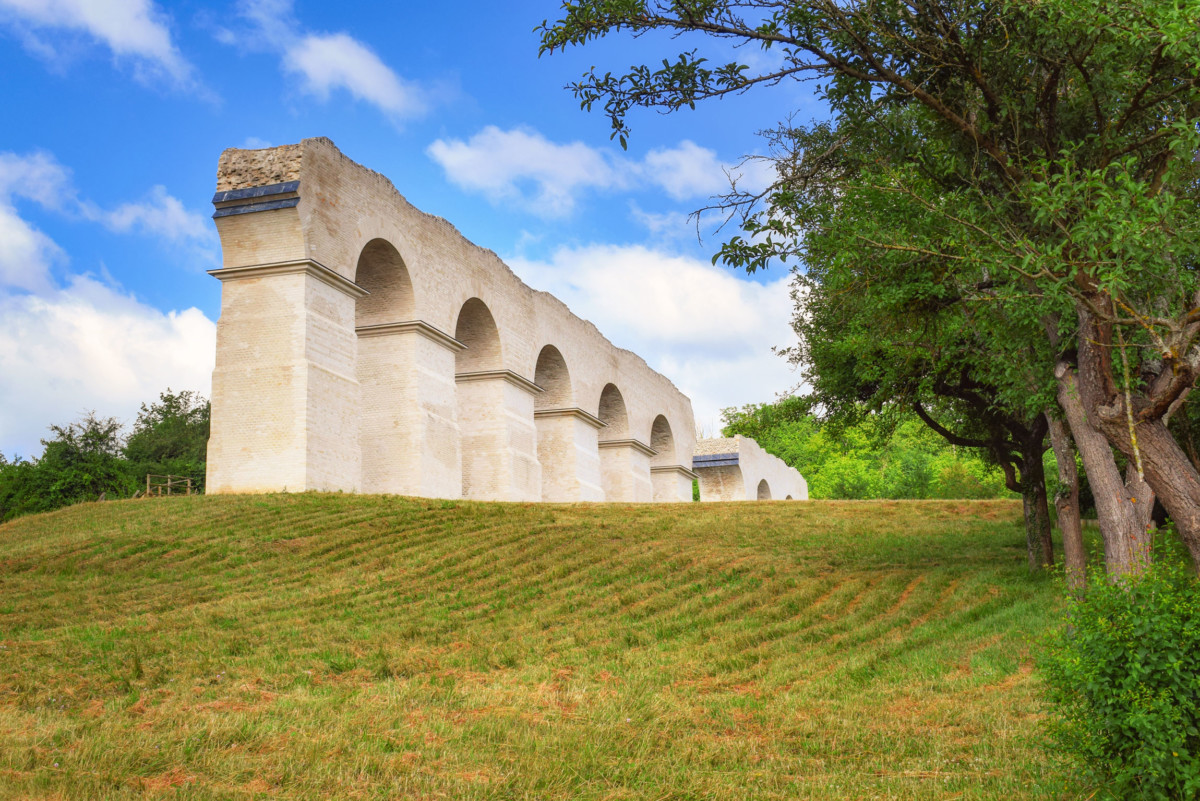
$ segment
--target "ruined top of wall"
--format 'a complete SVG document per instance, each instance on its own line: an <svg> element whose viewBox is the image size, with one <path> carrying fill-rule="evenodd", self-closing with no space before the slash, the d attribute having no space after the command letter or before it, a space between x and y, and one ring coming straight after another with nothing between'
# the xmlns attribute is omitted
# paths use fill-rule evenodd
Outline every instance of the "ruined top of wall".
<svg viewBox="0 0 1200 801"><path fill-rule="evenodd" d="M739 449L738 444L739 437L734 438L715 438L701 439L697 440L694 455L737 454Z"/></svg>
<svg viewBox="0 0 1200 801"><path fill-rule="evenodd" d="M220 155L217 178L217 192L224 192L245 188L266 186L300 180L303 144L293 144L259 150L227 149Z"/></svg>

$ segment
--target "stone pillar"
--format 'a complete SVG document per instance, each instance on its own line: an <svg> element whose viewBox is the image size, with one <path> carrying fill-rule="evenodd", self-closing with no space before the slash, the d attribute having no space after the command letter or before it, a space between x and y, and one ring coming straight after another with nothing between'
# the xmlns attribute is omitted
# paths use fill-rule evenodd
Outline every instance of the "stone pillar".
<svg viewBox="0 0 1200 801"><path fill-rule="evenodd" d="M534 417L537 431L537 457L541 467L541 500L551 502L604 501L605 497L602 481L597 431L605 425L598 418L578 408L536 410Z"/></svg>
<svg viewBox="0 0 1200 801"><path fill-rule="evenodd" d="M209 272L222 281L222 309L217 328L217 362L213 374L212 425L208 451L206 492L215 493L325 490L357 491L360 487L361 463L359 449L359 388L355 373L356 343L354 332L355 300L366 293L353 283L315 261L304 259L264 265L233 267Z"/></svg>
<svg viewBox="0 0 1200 801"><path fill-rule="evenodd" d="M654 502L692 502L692 492L693 480L698 479L698 475L688 468L682 465L651 466L650 470Z"/></svg>
<svg viewBox="0 0 1200 801"><path fill-rule="evenodd" d="M698 477L701 501L748 501L744 478L740 467L736 462L732 464L703 467L695 466Z"/></svg>
<svg viewBox="0 0 1200 801"><path fill-rule="evenodd" d="M444 498L462 497L462 465L455 378L455 354L465 346L423 320L366 326L358 328L358 378L362 395L362 415L360 437L362 456L362 491Z"/></svg>
<svg viewBox="0 0 1200 801"><path fill-rule="evenodd" d="M476 500L539 501L541 497L541 473L536 451L537 435L534 423L534 396L541 390L532 382L508 370L489 370L457 374L457 408L462 450L462 497Z"/></svg>
<svg viewBox="0 0 1200 801"><path fill-rule="evenodd" d="M656 454L652 448L635 439L604 440L598 443L601 464L602 482L607 502L649 502L653 500L653 492L650 474L650 458Z"/></svg>

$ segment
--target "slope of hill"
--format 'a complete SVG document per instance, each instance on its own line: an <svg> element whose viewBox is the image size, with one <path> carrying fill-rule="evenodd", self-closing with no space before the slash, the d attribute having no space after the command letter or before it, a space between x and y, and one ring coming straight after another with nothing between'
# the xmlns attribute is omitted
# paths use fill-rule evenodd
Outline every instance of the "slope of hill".
<svg viewBox="0 0 1200 801"><path fill-rule="evenodd" d="M84 505L0 525L0 793L3 797L712 799L1030 797L1049 772L1033 741L1039 711L1028 641L1053 617L1055 587L1025 574L1019 505L1012 502L845 502L655 505L517 505L308 494L240 497L199 497Z"/></svg>

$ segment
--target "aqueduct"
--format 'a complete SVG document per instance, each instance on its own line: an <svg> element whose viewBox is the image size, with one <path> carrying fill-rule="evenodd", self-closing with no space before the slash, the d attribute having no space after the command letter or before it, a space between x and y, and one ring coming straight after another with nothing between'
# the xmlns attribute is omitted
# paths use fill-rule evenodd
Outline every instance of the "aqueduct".
<svg viewBox="0 0 1200 801"><path fill-rule="evenodd" d="M698 475L700 498L704 501L760 500L808 500L807 483L801 474L777 457L766 452L752 439L739 436L731 438L703 439L697 442L692 466Z"/></svg>
<svg viewBox="0 0 1200 801"><path fill-rule="evenodd" d="M495 254L472 244L445 220L423 213L407 202L386 178L347 159L327 138L262 150L227 149L220 157L214 216L222 244L223 267L210 272L222 281L207 479L208 492L341 491L514 501L684 501L692 498L693 417L690 400L634 353L616 347L554 297L525 286Z"/></svg>

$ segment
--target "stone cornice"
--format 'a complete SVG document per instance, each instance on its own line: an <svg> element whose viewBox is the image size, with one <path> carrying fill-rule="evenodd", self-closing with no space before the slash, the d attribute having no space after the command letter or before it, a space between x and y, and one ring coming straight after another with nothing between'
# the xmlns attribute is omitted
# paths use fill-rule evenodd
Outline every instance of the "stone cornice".
<svg viewBox="0 0 1200 801"><path fill-rule="evenodd" d="M457 351L464 350L467 346L441 330L421 320L394 323L378 324L358 327L354 330L359 337L377 337L411 333L416 333L451 350Z"/></svg>
<svg viewBox="0 0 1200 801"><path fill-rule="evenodd" d="M213 219L250 213L297 207L300 201L298 194L299 180L269 185L216 192L212 201L216 209L213 215Z"/></svg>
<svg viewBox="0 0 1200 801"><path fill-rule="evenodd" d="M649 469L651 473L660 473L675 472L688 478L694 480L700 477L692 470L683 465L665 465L663 466L653 466Z"/></svg>
<svg viewBox="0 0 1200 801"><path fill-rule="evenodd" d="M635 439L618 439L616 440L607 440L598 442L598 447L602 449L611 448L628 447L634 450L649 456L657 455L658 452L649 446Z"/></svg>
<svg viewBox="0 0 1200 801"><path fill-rule="evenodd" d="M574 417L597 429L603 428L608 426L604 422L595 416L577 407L563 408L536 410L534 414L535 418L568 417Z"/></svg>
<svg viewBox="0 0 1200 801"><path fill-rule="evenodd" d="M214 195L212 201L214 205L231 202L254 200L264 197L284 195L297 192L300 185L299 180L233 190L217 191Z"/></svg>
<svg viewBox="0 0 1200 801"><path fill-rule="evenodd" d="M738 453L734 453L716 454L698 454L693 456L693 469L698 469L722 467L727 466L737 466L740 462L740 458Z"/></svg>
<svg viewBox="0 0 1200 801"><path fill-rule="evenodd" d="M280 275L306 274L354 298L359 298L368 295L368 291L329 268L311 259L298 260L258 265L225 268L207 271L208 273L222 281L258 278Z"/></svg>
<svg viewBox="0 0 1200 801"><path fill-rule="evenodd" d="M533 382L510 370L498 370L478 371L455 374L455 383L461 383L474 381L503 380L531 393L540 393L545 391Z"/></svg>

